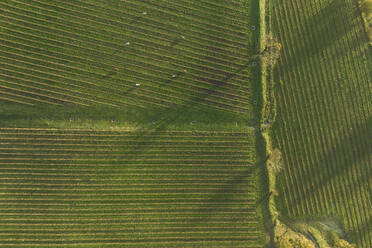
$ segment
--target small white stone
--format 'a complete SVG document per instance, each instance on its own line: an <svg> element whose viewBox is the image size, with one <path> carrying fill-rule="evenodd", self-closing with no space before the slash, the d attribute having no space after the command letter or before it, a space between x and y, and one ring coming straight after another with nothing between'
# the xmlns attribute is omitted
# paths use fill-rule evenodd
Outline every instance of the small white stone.
<svg viewBox="0 0 372 248"><path fill-rule="evenodd" d="M184 39L185 39L185 36L181 35L181 38Z"/></svg>
<svg viewBox="0 0 372 248"><path fill-rule="evenodd" d="M144 12L141 14L146 15L147 15L147 12Z"/></svg>
<svg viewBox="0 0 372 248"><path fill-rule="evenodd" d="M130 45L130 42L126 42L125 45Z"/></svg>
<svg viewBox="0 0 372 248"><path fill-rule="evenodd" d="M138 83L134 84L137 86L140 86L140 84Z"/></svg>
<svg viewBox="0 0 372 248"><path fill-rule="evenodd" d="M177 76L174 74L173 73L172 78L175 78Z"/></svg>

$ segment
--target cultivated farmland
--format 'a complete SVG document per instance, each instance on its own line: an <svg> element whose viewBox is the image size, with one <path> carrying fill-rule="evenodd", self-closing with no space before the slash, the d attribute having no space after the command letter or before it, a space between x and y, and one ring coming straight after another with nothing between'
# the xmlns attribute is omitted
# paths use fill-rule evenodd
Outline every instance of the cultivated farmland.
<svg viewBox="0 0 372 248"><path fill-rule="evenodd" d="M5 129L0 130L0 210L0 247L53 247L74 245L72 247L262 247L262 225L256 213L256 188L254 175L255 153L255 134L250 132L131 132L31 129Z"/></svg>
<svg viewBox="0 0 372 248"><path fill-rule="evenodd" d="M372 55L357 0L97 0L2 0L0 4L0 247L248 247L263 247L271 235L272 243L303 242L314 246L308 236L311 223L322 221L334 230L343 227L346 234L335 234L364 248L372 248L372 83ZM297 225L305 236L293 233ZM265 235L264 228L271 230Z"/></svg>
<svg viewBox="0 0 372 248"><path fill-rule="evenodd" d="M256 63L252 58L256 49L258 33L256 26L258 14L253 12L254 6L248 1L174 1L170 0L156 1L105 1L99 0L77 1L44 1L17 0L15 1L1 1L0 24L1 28L0 47L1 66L0 77L0 98L2 102L12 102L32 106L43 104L69 106L90 106L103 105L118 108L136 107L145 109L149 106L163 108L178 105L205 107L239 113L252 114L253 102L258 100L254 93L253 81L257 78Z"/></svg>
<svg viewBox="0 0 372 248"><path fill-rule="evenodd" d="M372 138L372 86L371 82L372 68L372 57L360 14L355 1L349 0L332 1L328 0L303 0L289 1L272 1L271 10L273 31L282 44L282 56L277 69L274 73L278 106L278 118L272 134L276 146L282 150L286 166L280 180L280 186L282 198L278 200L284 215L290 218L332 216L341 221L349 235L348 237L360 247L372 247Z"/></svg>
<svg viewBox="0 0 372 248"><path fill-rule="evenodd" d="M260 102L259 64L255 56L259 38L258 1L191 0L127 0L123 1L111 0L12 0L0 2L0 247L244 247L260 248L266 241L260 202L262 197L257 182L259 156L256 151Z"/></svg>

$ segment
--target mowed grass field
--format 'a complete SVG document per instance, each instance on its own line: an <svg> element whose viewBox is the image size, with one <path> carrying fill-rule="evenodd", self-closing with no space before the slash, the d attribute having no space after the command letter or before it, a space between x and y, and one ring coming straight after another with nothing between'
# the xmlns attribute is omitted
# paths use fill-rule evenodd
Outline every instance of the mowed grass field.
<svg viewBox="0 0 372 248"><path fill-rule="evenodd" d="M257 181L257 130L261 100L258 62L253 58L257 50L259 31L258 1L214 0L191 1L179 0L144 1L132 0L121 1L91 0L79 1L14 0L0 2L0 247L255 247L263 247L265 237Z"/></svg>
<svg viewBox="0 0 372 248"><path fill-rule="evenodd" d="M262 247L263 237L261 220L257 217L255 174L255 134L251 132L134 132L37 129L13 129L1 128L0 133L0 193L0 247L184 247Z"/></svg>
<svg viewBox="0 0 372 248"><path fill-rule="evenodd" d="M274 73L279 114L273 132L275 144L283 153L285 161L285 168L279 181L281 193L278 201L285 216L291 219L311 217L333 216L342 222L351 241L364 248L372 247L372 161L372 85L371 81L372 69L372 56L359 12L355 1L349 0L303 0L289 1L272 1L271 10L273 31L283 45L282 55L278 67Z"/></svg>

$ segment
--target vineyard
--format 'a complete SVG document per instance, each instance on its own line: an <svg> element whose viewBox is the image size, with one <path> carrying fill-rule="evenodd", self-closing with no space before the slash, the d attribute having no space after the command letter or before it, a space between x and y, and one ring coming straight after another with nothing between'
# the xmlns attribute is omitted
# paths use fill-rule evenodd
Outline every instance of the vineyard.
<svg viewBox="0 0 372 248"><path fill-rule="evenodd" d="M289 1L271 1L270 11L272 15L271 26L273 32L278 38L283 47L279 65L274 72L278 109L277 120L273 130L274 143L283 153L286 166L279 181L281 199L277 199L282 212L288 219L331 216L339 220L344 226L349 239L360 247L372 247L372 138L372 108L371 104L372 94L371 80L372 70L372 56L363 27L363 23L355 1L349 0L334 1L330 0L303 0Z"/></svg>
<svg viewBox="0 0 372 248"><path fill-rule="evenodd" d="M257 182L257 128L260 104L259 62L256 55L258 46L259 26L258 1L176 0L127 0L123 1L105 0L7 0L0 3L0 247L184 247L232 247L261 248L267 240L262 218L260 189Z"/></svg>
<svg viewBox="0 0 372 248"><path fill-rule="evenodd" d="M2 0L0 4L0 247L213 247L260 248L276 239L294 241L287 231L294 227L293 223L330 220L344 230L342 238L364 248L372 248L372 83L372 55L367 36L369 5L358 5L359 0L197 0ZM282 237L278 237L278 226L283 227ZM312 244L308 237L297 235ZM275 166L276 177L269 165Z"/></svg>
<svg viewBox="0 0 372 248"><path fill-rule="evenodd" d="M0 45L0 101L31 106L45 105L52 106L82 107L106 106L114 108L139 108L145 110L151 107L167 108L175 106L197 106L204 108L253 115L252 110L259 98L254 94L257 81L258 64L253 57L257 44L258 30L256 26L258 15L249 1L180 1L164 0L160 1L146 0L111 1L95 0L80 1L14 0L0 2L0 24L1 28Z"/></svg>
<svg viewBox="0 0 372 248"><path fill-rule="evenodd" d="M131 132L37 129L17 129L1 128L0 133L0 178L0 247L57 247L61 246L88 247L262 247L262 226L256 212L256 188L254 176L255 152L255 133L219 132Z"/></svg>

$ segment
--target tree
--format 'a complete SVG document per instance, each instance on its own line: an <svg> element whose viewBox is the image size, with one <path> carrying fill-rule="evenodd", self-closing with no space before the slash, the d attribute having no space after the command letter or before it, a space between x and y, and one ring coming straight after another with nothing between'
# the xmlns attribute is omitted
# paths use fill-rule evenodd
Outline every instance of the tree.
<svg viewBox="0 0 372 248"><path fill-rule="evenodd" d="M275 234L274 243L276 248L315 248L315 244L310 240L300 233L295 232L285 225L281 223L277 223L275 227Z"/></svg>
<svg viewBox="0 0 372 248"><path fill-rule="evenodd" d="M274 37L272 34L273 33L270 33L266 35L265 44L266 44L265 48L261 54L259 55L261 58L263 63L273 68L276 64L280 56L280 53L282 46Z"/></svg>
<svg viewBox="0 0 372 248"><path fill-rule="evenodd" d="M336 233L331 231L331 232L328 233L328 238L330 242L329 242L332 247L337 248L355 248L355 245L353 244L351 244L345 240L339 237Z"/></svg>
<svg viewBox="0 0 372 248"><path fill-rule="evenodd" d="M339 239L335 242L334 247L335 248L355 248L355 245L351 244L346 241L342 239Z"/></svg>

